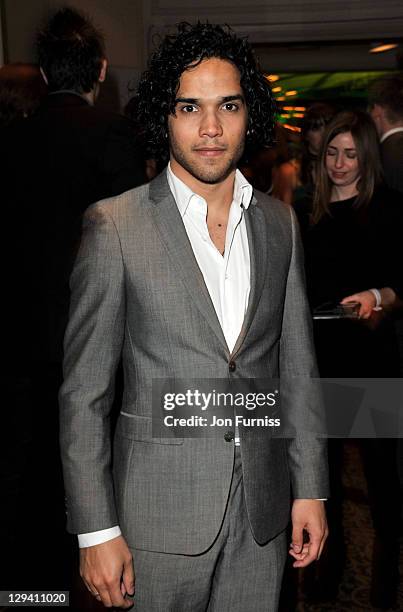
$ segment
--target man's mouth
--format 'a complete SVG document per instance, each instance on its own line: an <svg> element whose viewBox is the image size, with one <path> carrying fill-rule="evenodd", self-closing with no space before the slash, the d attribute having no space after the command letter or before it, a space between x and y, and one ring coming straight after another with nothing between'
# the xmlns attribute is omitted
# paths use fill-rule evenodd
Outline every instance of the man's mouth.
<svg viewBox="0 0 403 612"><path fill-rule="evenodd" d="M226 147L198 147L194 149L195 152L203 157L217 157L221 155L226 151Z"/></svg>

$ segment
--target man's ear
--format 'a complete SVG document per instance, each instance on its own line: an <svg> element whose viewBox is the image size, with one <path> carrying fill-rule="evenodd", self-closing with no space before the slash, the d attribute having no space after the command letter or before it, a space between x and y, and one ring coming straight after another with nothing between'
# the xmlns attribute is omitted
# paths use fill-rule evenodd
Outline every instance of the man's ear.
<svg viewBox="0 0 403 612"><path fill-rule="evenodd" d="M108 63L106 58L103 58L102 60L100 73L98 79L99 82L102 83L105 81L107 71Z"/></svg>
<svg viewBox="0 0 403 612"><path fill-rule="evenodd" d="M371 109L370 111L372 116L374 120L384 115L384 111L383 107L378 104L374 104Z"/></svg>
<svg viewBox="0 0 403 612"><path fill-rule="evenodd" d="M44 81L47 86L48 84L48 80L44 71L42 67L40 65L40 72Z"/></svg>

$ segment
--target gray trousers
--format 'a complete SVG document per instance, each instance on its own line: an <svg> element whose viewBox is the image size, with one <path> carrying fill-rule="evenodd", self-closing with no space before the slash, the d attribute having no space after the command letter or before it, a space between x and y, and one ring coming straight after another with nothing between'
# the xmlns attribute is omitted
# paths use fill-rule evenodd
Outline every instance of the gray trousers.
<svg viewBox="0 0 403 612"><path fill-rule="evenodd" d="M132 549L136 579L135 594L135 612L277 612L281 583L286 555L285 531L263 546L258 545L252 535L249 524L244 500L241 457L239 447L235 447L234 469L228 505L220 533L211 548L203 554L195 556L169 554Z"/></svg>

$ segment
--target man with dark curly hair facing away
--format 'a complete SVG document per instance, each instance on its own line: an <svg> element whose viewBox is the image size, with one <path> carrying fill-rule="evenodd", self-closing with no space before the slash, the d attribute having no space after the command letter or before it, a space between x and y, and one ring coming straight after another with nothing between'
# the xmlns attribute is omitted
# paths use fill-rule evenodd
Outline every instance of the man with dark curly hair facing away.
<svg viewBox="0 0 403 612"><path fill-rule="evenodd" d="M317 376L309 313L305 296L301 248L293 212L287 206L253 189L236 168L244 149L271 143L274 107L268 82L259 71L249 44L226 28L211 24L184 24L161 42L139 84L139 119L146 131L150 150L169 161L167 168L149 184L96 204L86 212L82 242L71 281L72 304L65 344L64 383L61 390L61 440L68 511L68 529L79 536L81 576L90 592L106 606L130 607L134 600L137 611L276 611L286 553L285 531L290 517L290 492L292 488L292 542L289 548L296 567L304 567L320 555L327 533L323 500L328 494L325 444L315 438L276 439L258 428L229 428L215 437L152 437L152 380L193 378L234 380L287 376ZM122 354L125 376L124 398L114 437L112 466L109 420L116 366Z"/></svg>

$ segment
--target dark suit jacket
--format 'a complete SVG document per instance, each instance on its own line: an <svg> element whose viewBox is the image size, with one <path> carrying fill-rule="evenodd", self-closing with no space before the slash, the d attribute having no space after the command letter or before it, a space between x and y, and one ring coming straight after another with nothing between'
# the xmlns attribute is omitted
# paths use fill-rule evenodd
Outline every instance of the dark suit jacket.
<svg viewBox="0 0 403 612"><path fill-rule="evenodd" d="M4 462L4 473L0 468L0 487L5 496L3 527L8 538L1 540L2 552L11 559L13 550L26 549L36 551L35 562L28 562L29 576L20 575L21 584L35 584L35 563L41 568L39 535L46 531L57 541L58 557L44 583L51 589L64 583L64 578L57 574L70 553L63 545L61 534L64 530L64 499L57 444L57 391L60 385L62 342L69 304L68 280L78 244L82 213L93 202L122 192L140 184L145 180L141 162L138 158L132 125L126 118L94 108L78 95L63 93L48 96L35 117L21 121L0 132L0 154L2 234L0 242L4 296L0 331L3 353L6 363L1 373L1 389L10 391L10 399L5 400L0 427L7 435L10 444ZM39 494L42 504L32 504L30 515L22 520L22 509L27 502Z"/></svg>
<svg viewBox="0 0 403 612"><path fill-rule="evenodd" d="M61 361L62 341L67 315L69 297L68 280L79 243L82 213L94 201L117 195L147 181L137 150L133 125L127 118L89 105L85 99L75 93L55 93L48 96L34 117L18 122L3 131L0 146L0 158L2 177L2 198L5 227L19 230L5 233L9 243L5 253L10 275L11 297L9 302L12 333L8 352L17 352L15 359L22 361L20 346L25 343L24 359L27 369L38 360L47 363ZM27 310L27 299L31 306Z"/></svg>
<svg viewBox="0 0 403 612"><path fill-rule="evenodd" d="M55 93L49 95L35 117L30 123L31 137L36 139L37 152L44 166L47 178L54 186L53 194L63 198L73 207L82 211L90 204L101 199L116 195L146 182L136 145L136 138L133 124L126 118L117 114L108 112L88 104L85 99L75 93Z"/></svg>
<svg viewBox="0 0 403 612"><path fill-rule="evenodd" d="M389 187L403 193L403 132L398 132L391 135L380 145L381 151L381 156L385 179L386 182Z"/></svg>

